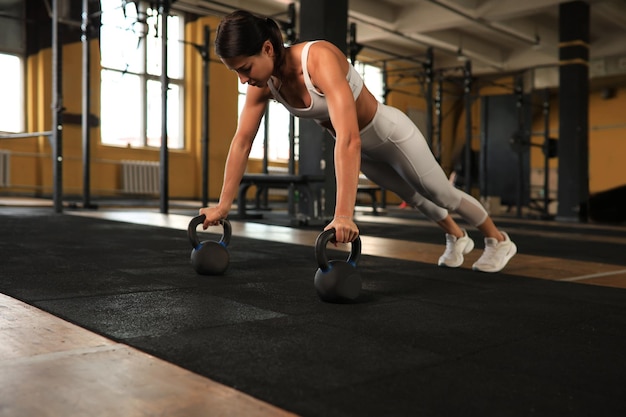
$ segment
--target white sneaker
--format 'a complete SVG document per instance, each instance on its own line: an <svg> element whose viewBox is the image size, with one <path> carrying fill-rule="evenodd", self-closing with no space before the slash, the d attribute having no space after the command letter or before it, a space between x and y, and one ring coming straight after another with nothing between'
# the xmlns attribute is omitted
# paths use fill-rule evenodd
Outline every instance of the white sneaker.
<svg viewBox="0 0 626 417"><path fill-rule="evenodd" d="M489 272L499 272L506 266L508 262L517 252L517 247L510 239L507 233L501 232L505 239L504 241L499 242L494 238L485 238L485 250L481 256L473 265L472 269L476 271Z"/></svg>
<svg viewBox="0 0 626 417"><path fill-rule="evenodd" d="M454 268L458 267L463 263L464 259L463 255L469 253L474 247L474 243L465 230L463 230L464 236L459 238L449 234L446 234L446 249L443 255L439 259L438 266L442 266Z"/></svg>

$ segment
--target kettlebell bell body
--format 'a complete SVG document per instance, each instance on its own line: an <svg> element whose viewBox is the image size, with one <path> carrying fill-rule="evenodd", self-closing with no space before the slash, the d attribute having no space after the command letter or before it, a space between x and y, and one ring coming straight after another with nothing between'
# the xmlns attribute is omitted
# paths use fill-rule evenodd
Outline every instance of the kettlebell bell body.
<svg viewBox="0 0 626 417"><path fill-rule="evenodd" d="M197 226L203 223L206 217L202 215L193 218L190 223L188 229L188 237L193 249L192 250L190 260L191 264L198 274L205 275L223 275L229 265L230 257L227 247L230 241L232 230L229 220L223 219L219 221L223 228L224 232L219 242L213 241L204 241L200 242L197 235Z"/></svg>
<svg viewBox="0 0 626 417"><path fill-rule="evenodd" d="M326 244L335 238L335 229L330 229L321 233L316 240L315 248L316 258L319 266L314 278L314 283L317 293L321 300L328 302L339 303L353 301L359 296L361 290L362 284L361 276L357 269L357 263L360 257L361 249L361 243L360 238L351 243L351 253L346 261L338 260L333 260L329 261L326 252Z"/></svg>

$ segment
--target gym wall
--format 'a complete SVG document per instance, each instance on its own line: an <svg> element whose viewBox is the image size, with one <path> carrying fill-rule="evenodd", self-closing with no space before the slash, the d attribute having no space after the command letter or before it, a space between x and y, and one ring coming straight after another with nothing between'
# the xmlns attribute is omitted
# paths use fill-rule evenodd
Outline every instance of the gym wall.
<svg viewBox="0 0 626 417"><path fill-rule="evenodd" d="M626 151L626 86L626 77L611 79L609 95L605 87L595 87L593 81L590 96L590 192L595 193L626 184L626 175L621 164ZM187 46L185 68L185 150L170 150L170 198L199 199L202 194L200 142L202 121L201 104L202 59L192 46ZM62 52L63 102L67 116L63 131L63 187L65 196L80 195L82 191L82 151L80 117L82 100L81 77L81 63L82 55L80 37L75 34L66 37ZM223 169L229 144L237 125L237 77L218 62L210 62L209 181L209 199L217 199L223 178ZM47 196L52 194L52 151L47 138L1 140L0 149L12 150L11 186L0 188L1 194ZM49 26L43 25L28 34L40 40L38 48L30 48L26 64L26 132L45 131L51 128L51 50L41 39L49 39ZM124 148L101 145L98 124L91 128L91 191L94 196L113 196L121 194L121 161L125 159L159 161L159 148ZM451 94L443 102L444 117L441 162L446 171L450 173L455 152L465 143L464 109ZM99 94L100 76L98 40L94 38L91 42L91 110L97 121L99 115ZM389 93L388 103L405 111L409 108L425 110L425 103L418 83L407 89L416 94ZM203 42L204 25L208 25L214 32L219 20L215 17L205 17L188 22L186 26L186 40L198 44ZM473 123L473 147L478 150L480 126L480 104L476 99L470 111ZM554 137L558 137L558 98L554 92L551 103L550 128ZM540 148L531 148L531 169L543 167L543 156ZM533 112L532 129L538 131L544 130L541 112ZM250 161L250 172L259 172L259 161ZM559 160L552 159L550 165L555 171ZM481 94L498 94L498 91L481 90ZM455 88L452 84L445 89Z"/></svg>

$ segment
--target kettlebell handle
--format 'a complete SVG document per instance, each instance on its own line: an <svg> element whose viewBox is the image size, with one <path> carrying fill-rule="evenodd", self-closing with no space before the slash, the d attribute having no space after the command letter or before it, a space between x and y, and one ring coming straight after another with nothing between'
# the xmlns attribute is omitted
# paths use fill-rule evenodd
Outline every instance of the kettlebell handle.
<svg viewBox="0 0 626 417"><path fill-rule="evenodd" d="M203 223L206 218L204 214L192 218L188 226L188 234L189 240L193 248L198 248L201 244L198 237L197 232L197 226ZM230 223L227 219L220 219L220 223L223 227L223 233L221 238L218 243L226 248L230 242L230 240L232 233L232 227Z"/></svg>
<svg viewBox="0 0 626 417"><path fill-rule="evenodd" d="M326 251L326 247L328 243L335 239L335 229L328 229L319 234L315 243L315 253L319 268L325 273L330 267L328 257ZM361 240L359 235L355 241L351 242L351 251L347 261L350 264L356 267L361 255Z"/></svg>

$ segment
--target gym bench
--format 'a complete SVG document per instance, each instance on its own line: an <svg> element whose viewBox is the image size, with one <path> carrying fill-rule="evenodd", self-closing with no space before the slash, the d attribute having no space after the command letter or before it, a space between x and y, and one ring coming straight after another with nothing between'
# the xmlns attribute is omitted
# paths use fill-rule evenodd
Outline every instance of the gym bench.
<svg viewBox="0 0 626 417"><path fill-rule="evenodd" d="M359 184L357 189L357 193L362 194L367 194L371 200L372 214L375 215L379 215L380 213L378 206L378 192L381 192L381 195L384 192L382 188L376 185L372 184ZM384 200L384 196L382 199Z"/></svg>
<svg viewBox="0 0 626 417"><path fill-rule="evenodd" d="M325 180L324 175L264 174L261 173L257 174L244 174L240 183L238 194L238 218L244 218L261 217L257 214L251 214L247 212L247 193L249 188L253 186L256 187L255 208L259 210L261 206L260 202L263 192L269 189L297 189L308 204L308 213L312 217L319 217L322 213L320 200L315 190L311 188L311 184L323 184ZM362 184L358 185L357 193L367 194L371 200L372 214L376 215L380 214L378 203L378 193L381 193L384 208L384 190L380 187L372 183ZM290 194L288 205L290 215L295 216L295 207L298 202L295 202Z"/></svg>
<svg viewBox="0 0 626 417"><path fill-rule="evenodd" d="M257 187L256 198L256 207L260 208L260 197L263 191L273 188L276 189L297 189L306 200L308 204L309 213L313 218L315 213L321 213L320 200L311 185L316 184L323 184L325 180L324 175L301 175L287 174L289 175L265 174L244 174L240 183L238 194L238 217L243 218L256 217L247 213L247 191L252 186ZM296 203L290 193L289 202L289 214L294 216Z"/></svg>

